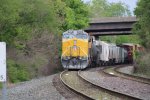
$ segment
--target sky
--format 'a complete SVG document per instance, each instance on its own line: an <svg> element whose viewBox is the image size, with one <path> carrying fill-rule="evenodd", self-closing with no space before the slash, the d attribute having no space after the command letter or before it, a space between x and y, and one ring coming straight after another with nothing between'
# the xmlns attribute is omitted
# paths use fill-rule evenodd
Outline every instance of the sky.
<svg viewBox="0 0 150 100"><path fill-rule="evenodd" d="M134 9L136 6L136 4L138 0L107 0L110 2L119 2L120 1L128 5L129 8L132 14L133 14ZM92 1L90 0L82 0L85 2Z"/></svg>

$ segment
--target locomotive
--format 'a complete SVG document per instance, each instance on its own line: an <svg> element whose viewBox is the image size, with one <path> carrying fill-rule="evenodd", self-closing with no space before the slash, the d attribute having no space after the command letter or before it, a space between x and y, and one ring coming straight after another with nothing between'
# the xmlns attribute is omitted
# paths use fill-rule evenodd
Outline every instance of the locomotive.
<svg viewBox="0 0 150 100"><path fill-rule="evenodd" d="M62 53L61 60L62 64L65 69L82 69L86 68L89 64L89 37L87 33L81 30L71 30L67 31L63 33L62 44Z"/></svg>
<svg viewBox="0 0 150 100"><path fill-rule="evenodd" d="M63 68L68 69L84 69L88 67L88 66L92 66L111 65L123 63L132 63L133 61L133 47L135 47L128 44L116 45L117 44L108 43L104 41L96 40L94 36L89 36L88 33L87 33L82 30L69 30L65 32L64 32L62 36L62 50L61 61Z"/></svg>

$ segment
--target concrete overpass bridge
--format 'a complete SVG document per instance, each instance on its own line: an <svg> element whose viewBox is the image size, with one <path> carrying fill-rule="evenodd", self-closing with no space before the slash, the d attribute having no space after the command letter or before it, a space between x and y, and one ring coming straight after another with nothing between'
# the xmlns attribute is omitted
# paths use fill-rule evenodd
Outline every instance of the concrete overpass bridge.
<svg viewBox="0 0 150 100"><path fill-rule="evenodd" d="M92 36L96 36L109 35L128 35L132 34L132 31L131 31L133 27L133 25L136 21L137 23L137 21L136 17L104 17L106 18L93 19L90 21L89 26L89 27L84 30Z"/></svg>

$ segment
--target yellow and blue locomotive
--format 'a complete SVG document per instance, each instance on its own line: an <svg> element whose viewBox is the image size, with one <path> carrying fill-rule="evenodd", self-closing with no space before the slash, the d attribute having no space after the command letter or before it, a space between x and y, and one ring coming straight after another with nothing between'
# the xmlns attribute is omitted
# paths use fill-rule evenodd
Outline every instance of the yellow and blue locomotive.
<svg viewBox="0 0 150 100"><path fill-rule="evenodd" d="M89 52L89 41L88 43L89 38L88 34L85 32L81 30L69 30L65 32L64 31L62 38L62 54L61 58L62 66L66 69L83 69L87 67L89 62L89 56L88 58Z"/></svg>

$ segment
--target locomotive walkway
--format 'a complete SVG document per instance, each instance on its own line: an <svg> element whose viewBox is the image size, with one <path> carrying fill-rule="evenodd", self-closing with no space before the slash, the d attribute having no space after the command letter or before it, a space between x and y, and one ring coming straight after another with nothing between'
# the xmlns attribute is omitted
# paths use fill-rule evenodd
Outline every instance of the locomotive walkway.
<svg viewBox="0 0 150 100"><path fill-rule="evenodd" d="M131 31L135 22L137 22L137 21L136 17L104 17L106 18L92 19L91 20L89 24L89 27L84 30L85 31L91 35L92 36L110 35L128 35L132 34L132 31Z"/></svg>

